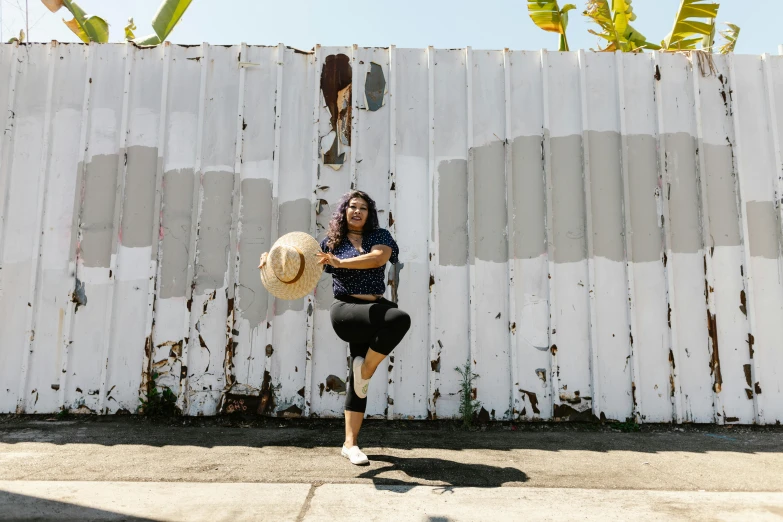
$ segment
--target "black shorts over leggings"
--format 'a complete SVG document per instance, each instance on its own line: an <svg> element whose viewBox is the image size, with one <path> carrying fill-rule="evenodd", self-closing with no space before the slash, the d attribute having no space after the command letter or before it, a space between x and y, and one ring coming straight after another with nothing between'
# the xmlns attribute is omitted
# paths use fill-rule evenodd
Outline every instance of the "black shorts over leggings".
<svg viewBox="0 0 783 522"><path fill-rule="evenodd" d="M388 356L400 342L410 327L411 319L407 313L399 309L397 304L382 298L376 301L368 301L348 296L338 296L330 309L331 322L338 337L349 343L351 356L346 393L345 410L365 413L366 409L367 399L361 399L355 393L353 386L353 361L355 357L365 357L369 348L376 352Z"/></svg>

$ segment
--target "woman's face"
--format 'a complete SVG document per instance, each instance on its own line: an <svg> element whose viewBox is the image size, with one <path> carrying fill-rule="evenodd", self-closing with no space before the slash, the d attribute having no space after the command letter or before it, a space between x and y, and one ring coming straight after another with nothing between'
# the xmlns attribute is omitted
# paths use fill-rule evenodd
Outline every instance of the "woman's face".
<svg viewBox="0 0 783 522"><path fill-rule="evenodd" d="M363 229L368 217L369 211L369 207L366 201L361 198L357 197L351 199L346 210L346 217L349 229L358 230Z"/></svg>

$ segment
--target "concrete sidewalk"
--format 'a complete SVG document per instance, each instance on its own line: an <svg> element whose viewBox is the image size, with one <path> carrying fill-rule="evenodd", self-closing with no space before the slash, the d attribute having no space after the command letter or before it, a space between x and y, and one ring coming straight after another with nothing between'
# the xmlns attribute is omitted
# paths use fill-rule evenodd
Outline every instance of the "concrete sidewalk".
<svg viewBox="0 0 783 522"><path fill-rule="evenodd" d="M625 433L594 425L491 426L487 431L460 431L451 423L368 422L362 433L363 448L372 461L370 467L354 467L338 455L343 431L339 422L266 419L260 424L217 419L180 419L156 423L134 417L88 418L52 422L36 418L0 418L0 519L221 520L422 520L502 520L513 516L536 520L610 519L669 520L783 520L783 432L780 428L644 427L641 433Z"/></svg>

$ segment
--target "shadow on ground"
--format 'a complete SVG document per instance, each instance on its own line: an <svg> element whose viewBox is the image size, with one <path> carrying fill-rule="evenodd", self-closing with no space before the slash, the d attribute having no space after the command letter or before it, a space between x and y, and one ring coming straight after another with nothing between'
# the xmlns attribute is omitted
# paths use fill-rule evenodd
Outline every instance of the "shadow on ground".
<svg viewBox="0 0 783 522"><path fill-rule="evenodd" d="M547 423L525 424L494 423L472 431L465 431L455 421L397 421L367 420L362 430L362 446L404 449L439 449L454 450L469 449L510 450L523 449L547 451L579 450L596 452L629 451L646 453L683 452L701 453L723 451L746 453L783 453L783 427L691 425L642 425L639 432L624 433L608 424L578 423ZM264 418L242 419L225 417L154 419L132 416L72 416L65 421L49 416L1 416L0 421L0 443L43 442L53 444L94 444L106 446L121 445L221 447L289 447L300 448L339 447L344 429L341 421L329 419L286 419Z"/></svg>
<svg viewBox="0 0 783 522"><path fill-rule="evenodd" d="M120 513L82 506L67 502L62 502L25 495L18 494L0 490L0 520L11 520L18 521L22 520L39 521L47 520L98 521L115 521L150 522L156 519L134 517Z"/></svg>
<svg viewBox="0 0 783 522"><path fill-rule="evenodd" d="M526 473L516 468L463 463L436 458L408 458L374 454L367 457L374 463L388 463L361 474L357 478L371 479L376 486L407 486L414 487L422 481L435 482L445 482L449 485L443 487L468 487L491 488L522 483L528 480ZM394 471L401 471L411 478L413 482L382 477L378 475ZM401 489L395 488L390 491L406 492L405 488Z"/></svg>

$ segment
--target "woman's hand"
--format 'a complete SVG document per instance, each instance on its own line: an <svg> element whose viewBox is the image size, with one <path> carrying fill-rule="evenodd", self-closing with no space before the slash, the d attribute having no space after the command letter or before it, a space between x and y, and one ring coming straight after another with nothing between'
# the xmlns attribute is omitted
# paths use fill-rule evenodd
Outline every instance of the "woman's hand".
<svg viewBox="0 0 783 522"><path fill-rule="evenodd" d="M329 265L338 269L341 265L341 260L332 254L327 252L317 252L316 255L318 258L318 263L322 265Z"/></svg>
<svg viewBox="0 0 783 522"><path fill-rule="evenodd" d="M269 253L265 252L261 254L260 258L260 262L258 268L261 269L264 265L268 254Z"/></svg>

